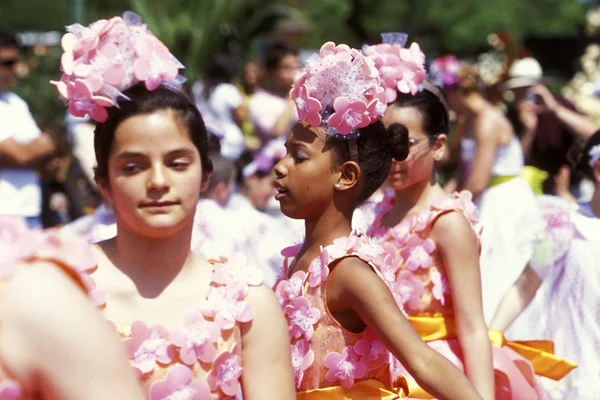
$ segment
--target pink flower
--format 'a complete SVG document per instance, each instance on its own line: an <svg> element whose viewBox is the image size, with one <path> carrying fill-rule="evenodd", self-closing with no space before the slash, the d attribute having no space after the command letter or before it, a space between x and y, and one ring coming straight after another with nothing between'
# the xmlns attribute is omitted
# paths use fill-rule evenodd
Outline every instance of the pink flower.
<svg viewBox="0 0 600 400"><path fill-rule="evenodd" d="M306 273L303 271L297 271L287 280L283 280L279 282L275 289L275 293L280 303L283 307L288 301L292 301L296 298L302 295L303 288L306 277Z"/></svg>
<svg viewBox="0 0 600 400"><path fill-rule="evenodd" d="M167 47L152 35L147 34L139 37L136 41L136 47L139 57L133 64L133 69L135 77L140 81L145 81L146 87L149 91L153 91L164 81L168 82L174 80L178 74L178 66L174 61L172 56Z"/></svg>
<svg viewBox="0 0 600 400"><path fill-rule="evenodd" d="M0 258L0 279L7 279L16 271L20 261L31 258L45 238L41 231L29 230L23 219L12 216L0 216L0 254L3 254Z"/></svg>
<svg viewBox="0 0 600 400"><path fill-rule="evenodd" d="M357 355L361 357L361 361L366 365L373 364L382 364L388 362L390 357L390 354L384 345L375 335L372 330L367 328L364 332L363 339L358 340L355 344L353 349Z"/></svg>
<svg viewBox="0 0 600 400"><path fill-rule="evenodd" d="M97 122L104 122L109 115L104 107L112 107L115 103L110 99L103 96L95 95L86 81L82 79L76 79L68 83L62 82L51 82L56 86L62 96L68 100L69 108L69 112L76 117L83 117L88 115Z"/></svg>
<svg viewBox="0 0 600 400"><path fill-rule="evenodd" d="M45 239L36 253L36 256L43 259L53 260L72 267L79 272L88 272L96 268L98 261L97 257L88 244L76 238L67 236L55 229L45 230Z"/></svg>
<svg viewBox="0 0 600 400"><path fill-rule="evenodd" d="M314 353L310 347L310 343L302 339L290 346L291 350L292 363L296 385L297 388L299 388L301 384L303 377L304 372L313 364L314 360Z"/></svg>
<svg viewBox="0 0 600 400"><path fill-rule="evenodd" d="M308 122L311 126L316 127L321 125L321 103L315 98L310 96L305 85L301 85L299 86L295 86L292 90L291 98L295 102L298 113L299 119Z"/></svg>
<svg viewBox="0 0 600 400"><path fill-rule="evenodd" d="M252 286L258 286L262 284L264 276L262 271L256 267L248 264L246 255L240 253L234 253L230 259L214 264L214 271L212 276L213 282L222 285L232 282L240 282Z"/></svg>
<svg viewBox="0 0 600 400"><path fill-rule="evenodd" d="M209 386L213 392L219 389L227 396L234 396L242 389L239 381L242 374L242 358L237 354L232 351L225 351L217 357L207 378Z"/></svg>
<svg viewBox="0 0 600 400"><path fill-rule="evenodd" d="M288 319L288 327L291 337L298 338L303 336L305 340L309 341L312 337L314 333L314 325L320 320L320 313L318 309L310 307L310 302L306 298L301 296L295 299L283 309Z"/></svg>
<svg viewBox="0 0 600 400"><path fill-rule="evenodd" d="M324 360L324 364L329 370L326 375L326 380L331 383L339 381L342 387L349 388L353 386L355 379L359 379L364 377L366 373L366 367L364 363L358 361L358 356L351 347L346 347L341 354L334 352L329 353Z"/></svg>
<svg viewBox="0 0 600 400"><path fill-rule="evenodd" d="M157 362L163 364L167 364L171 362L174 354L173 346L169 344L167 340L168 334L167 329L160 325L155 325L149 329L144 322L136 321L131 325L131 338L124 340L124 344L129 357L134 362L131 364L143 374L149 373L153 371Z"/></svg>
<svg viewBox="0 0 600 400"><path fill-rule="evenodd" d="M380 274L387 286L391 289L396 279L396 273L400 264L389 252L385 257L382 263L375 264Z"/></svg>
<svg viewBox="0 0 600 400"><path fill-rule="evenodd" d="M0 383L0 399L5 400L20 400L23 396L23 391L21 385L17 381L10 379L3 379Z"/></svg>
<svg viewBox="0 0 600 400"><path fill-rule="evenodd" d="M192 371L188 368L180 364L176 364L169 372L164 380L160 380L153 383L149 390L148 396L149 400L210 400L211 395L209 386L206 380L193 379Z"/></svg>
<svg viewBox="0 0 600 400"><path fill-rule="evenodd" d="M420 268L428 269L433 263L433 259L431 255L436 248L435 243L429 238L422 239L418 234L413 234L407 241L407 247L401 251L401 255L406 261L406 268L411 271L414 271Z"/></svg>
<svg viewBox="0 0 600 400"><path fill-rule="evenodd" d="M330 117L328 121L328 125L335 128L338 133L342 135L347 135L354 129L368 126L370 122L370 117L367 111L367 104L361 100L354 100L352 101L345 97L337 97L333 104L335 111Z"/></svg>
<svg viewBox="0 0 600 400"><path fill-rule="evenodd" d="M328 265L330 260L330 256L328 250L329 246L326 248L321 248L321 252L319 257L311 262L308 272L309 272L309 286L312 288L318 287L327 277L329 273Z"/></svg>
<svg viewBox="0 0 600 400"><path fill-rule="evenodd" d="M185 364L192 365L198 360L205 363L209 363L213 361L216 356L217 351L214 345L218 340L221 332L219 326L215 323L210 321L206 321L201 313L197 311L192 311L187 314L184 319L185 328L180 328L172 330L170 337L174 345L180 348L179 354L181 359Z"/></svg>
<svg viewBox="0 0 600 400"><path fill-rule="evenodd" d="M362 242L356 254L362 259L367 262L373 262L379 265L382 261L382 258L385 253L383 248L379 245L374 243L368 243Z"/></svg>
<svg viewBox="0 0 600 400"><path fill-rule="evenodd" d="M290 246L285 248L281 251L281 255L286 258L292 257L296 257L298 254L300 250L302 245L300 244L296 244L298 245Z"/></svg>
<svg viewBox="0 0 600 400"><path fill-rule="evenodd" d="M86 288L88 293L88 297L94 306L101 307L106 304L107 297L107 293L105 291L98 289L94 280L89 274L85 273L80 273L79 275L81 278L83 283Z"/></svg>
<svg viewBox="0 0 600 400"><path fill-rule="evenodd" d="M338 259L343 257L350 252L354 251L360 248L361 244L359 239L356 235L352 235L345 237L341 237L334 240L332 245L327 246L325 249L328 253L331 259ZM327 264L330 262L327 260Z"/></svg>
<svg viewBox="0 0 600 400"><path fill-rule="evenodd" d="M409 218L407 221L401 223L390 229L389 234L394 240L397 247L403 247L408 239L410 234L413 227L412 225L414 220Z"/></svg>
<svg viewBox="0 0 600 400"><path fill-rule="evenodd" d="M424 286L422 282L413 275L412 271L404 270L398 274L393 286L393 293L398 295L400 302L399 306L404 306L414 310L418 309L420 305L421 297L424 291Z"/></svg>
<svg viewBox="0 0 600 400"><path fill-rule="evenodd" d="M448 292L448 283L445 277L436 269L432 268L430 272L430 278L433 285L432 293L434 298L438 300L443 305L445 305L445 298L444 294Z"/></svg>
<svg viewBox="0 0 600 400"><path fill-rule="evenodd" d="M426 229L429 225L433 216L433 214L431 210L425 210L418 215L415 220L415 225L414 230L418 232L420 232Z"/></svg>
<svg viewBox="0 0 600 400"><path fill-rule="evenodd" d="M254 317L254 309L244 300L248 290L248 286L239 282L234 282L225 286L215 287L210 287L208 293L207 300L201 305L200 310L205 316L212 317L219 326L224 330L232 329L237 321L243 323L251 321Z"/></svg>
<svg viewBox="0 0 600 400"><path fill-rule="evenodd" d="M325 57L329 55L348 54L350 57L348 57L348 61L351 60L351 49L348 45L343 44L337 45L333 42L330 41L323 44L320 49L319 53L321 57Z"/></svg>
<svg viewBox="0 0 600 400"><path fill-rule="evenodd" d="M419 85L424 81L426 75L424 66L425 56L417 43L412 43L409 49L403 48L400 51L400 57L403 61L401 65L402 76L397 85L399 91L403 93L411 93L412 95L416 94L419 89Z"/></svg>
<svg viewBox="0 0 600 400"><path fill-rule="evenodd" d="M430 66L430 74L432 77L434 83L439 86L451 86L456 85L459 81L460 64L456 57L452 55L449 55L435 59Z"/></svg>

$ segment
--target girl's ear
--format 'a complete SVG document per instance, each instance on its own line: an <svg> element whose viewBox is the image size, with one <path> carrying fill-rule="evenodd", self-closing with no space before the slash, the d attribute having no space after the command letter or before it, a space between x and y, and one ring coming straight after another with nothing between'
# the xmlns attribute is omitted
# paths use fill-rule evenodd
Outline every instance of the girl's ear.
<svg viewBox="0 0 600 400"><path fill-rule="evenodd" d="M200 193L204 193L208 188L210 180L210 175L211 177L212 172L204 172L203 170L202 176L202 180L201 184Z"/></svg>
<svg viewBox="0 0 600 400"><path fill-rule="evenodd" d="M335 184L335 188L340 191L352 189L358 185L360 174L360 166L356 162L352 161L347 161L339 167L340 174L336 183Z"/></svg>
<svg viewBox="0 0 600 400"><path fill-rule="evenodd" d="M436 139L433 144L432 146L433 150L433 157L435 161L439 161L442 160L446 151L447 135L445 134L440 134Z"/></svg>

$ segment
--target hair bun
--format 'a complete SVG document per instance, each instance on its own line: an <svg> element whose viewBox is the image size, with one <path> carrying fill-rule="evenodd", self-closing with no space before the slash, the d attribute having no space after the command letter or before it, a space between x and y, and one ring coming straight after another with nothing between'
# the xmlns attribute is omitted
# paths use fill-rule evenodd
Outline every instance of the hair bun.
<svg viewBox="0 0 600 400"><path fill-rule="evenodd" d="M391 153L394 160L399 161L404 161L408 157L409 151L408 137L409 135L408 130L403 124L395 123L390 125L387 129L391 144Z"/></svg>

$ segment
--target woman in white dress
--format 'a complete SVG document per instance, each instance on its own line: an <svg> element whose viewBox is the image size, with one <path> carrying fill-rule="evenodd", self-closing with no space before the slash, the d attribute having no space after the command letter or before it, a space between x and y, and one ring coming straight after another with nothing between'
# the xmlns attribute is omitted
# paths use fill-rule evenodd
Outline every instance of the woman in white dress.
<svg viewBox="0 0 600 400"><path fill-rule="evenodd" d="M461 159L458 177L448 185L447 190L470 190L480 211L480 221L484 227L482 236L481 271L484 313L486 321L490 321L502 297L529 262L539 233L542 229L541 215L533 192L527 183L520 175L524 166L522 148L509 122L502 113L486 100L483 94L483 85L476 68L463 62L458 70L456 83L445 88L451 108L463 118L462 135L460 139Z"/></svg>

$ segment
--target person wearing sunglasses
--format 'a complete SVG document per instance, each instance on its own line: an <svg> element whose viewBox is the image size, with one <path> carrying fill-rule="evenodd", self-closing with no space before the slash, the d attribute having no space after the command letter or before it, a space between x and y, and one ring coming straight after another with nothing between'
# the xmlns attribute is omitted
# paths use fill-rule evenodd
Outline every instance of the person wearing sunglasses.
<svg viewBox="0 0 600 400"><path fill-rule="evenodd" d="M50 136L41 132L31 114L25 101L15 94L8 90L16 84L16 70L18 58L18 44L15 37L8 31L0 29L0 215L16 215L24 218L30 227L41 227L41 190L38 176L36 170L44 160L54 153L55 145Z"/></svg>

